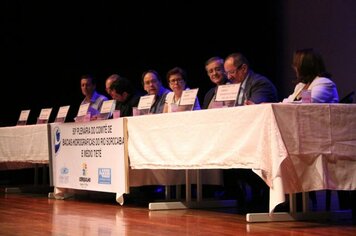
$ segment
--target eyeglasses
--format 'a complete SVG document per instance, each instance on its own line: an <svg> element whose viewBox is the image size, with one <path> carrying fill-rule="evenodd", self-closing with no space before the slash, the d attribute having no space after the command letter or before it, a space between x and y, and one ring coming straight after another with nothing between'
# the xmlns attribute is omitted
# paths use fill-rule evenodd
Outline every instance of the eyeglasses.
<svg viewBox="0 0 356 236"><path fill-rule="evenodd" d="M183 79L172 79L174 80L170 80L169 83L171 84L180 83L184 81Z"/></svg>
<svg viewBox="0 0 356 236"><path fill-rule="evenodd" d="M236 73L237 71L241 69L244 64L239 65L236 69L235 69L231 71L226 71L227 76L228 75L232 75Z"/></svg>
<svg viewBox="0 0 356 236"><path fill-rule="evenodd" d="M230 71L226 71L226 74L231 75L235 74L237 70L237 69Z"/></svg>

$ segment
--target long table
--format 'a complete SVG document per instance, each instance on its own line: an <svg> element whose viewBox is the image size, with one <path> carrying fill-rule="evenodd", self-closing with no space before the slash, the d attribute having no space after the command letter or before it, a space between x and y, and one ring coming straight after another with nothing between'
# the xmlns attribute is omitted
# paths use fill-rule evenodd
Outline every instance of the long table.
<svg viewBox="0 0 356 236"><path fill-rule="evenodd" d="M42 124L38 125L17 126L7 127L0 127L0 169L18 169L30 167L33 167L33 164L49 164L49 159L50 153L48 143L48 124Z"/></svg>
<svg viewBox="0 0 356 236"><path fill-rule="evenodd" d="M356 190L356 105L352 104L262 104L256 105L227 108L132 117L128 117L127 128L129 136L128 143L128 151L131 169L213 169L246 168L251 169L265 181L270 188L270 213L264 216L273 218L273 210L279 204L285 201L285 194L327 189L334 190ZM247 220L253 222L252 215L247 214Z"/></svg>
<svg viewBox="0 0 356 236"><path fill-rule="evenodd" d="M34 184L37 188L38 180L38 166L47 166L49 163L51 154L49 144L49 128L48 124L37 124L35 125L3 127L0 128L0 170L11 170L27 168L35 168ZM47 177L46 172L44 170L43 175L44 181ZM51 186L51 174L49 174L50 178L49 183ZM6 191L12 191L8 187ZM13 189L13 191L19 191L14 189Z"/></svg>
<svg viewBox="0 0 356 236"><path fill-rule="evenodd" d="M186 175L185 170L155 169L138 169L132 170L129 165L126 141L128 136L126 132L126 118L120 118L109 120L101 120L79 123L73 123L51 124L51 139L53 162L53 175L55 191L53 197L63 199L73 194L73 189L80 190L86 190L116 193L116 199L118 203L124 204L123 193L129 193L129 187L148 185L180 185L186 183ZM200 174L204 177L203 184L221 185L222 181L221 170L207 170ZM191 184L196 178L196 173L189 173L188 178L192 179Z"/></svg>

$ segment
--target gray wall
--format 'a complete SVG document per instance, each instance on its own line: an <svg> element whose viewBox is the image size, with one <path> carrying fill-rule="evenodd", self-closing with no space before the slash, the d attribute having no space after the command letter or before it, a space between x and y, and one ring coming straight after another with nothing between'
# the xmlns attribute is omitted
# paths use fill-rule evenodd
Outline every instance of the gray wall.
<svg viewBox="0 0 356 236"><path fill-rule="evenodd" d="M281 2L282 20L280 30L281 41L279 47L280 53L282 60L278 66L282 68L280 72L281 79L280 81L284 97L293 91L294 85L292 81L294 78L294 73L291 67L293 51L300 48L312 47L316 49L323 55L327 69L332 74L332 78L337 85L340 98L353 90L356 90L356 1L352 0L288 0Z"/></svg>

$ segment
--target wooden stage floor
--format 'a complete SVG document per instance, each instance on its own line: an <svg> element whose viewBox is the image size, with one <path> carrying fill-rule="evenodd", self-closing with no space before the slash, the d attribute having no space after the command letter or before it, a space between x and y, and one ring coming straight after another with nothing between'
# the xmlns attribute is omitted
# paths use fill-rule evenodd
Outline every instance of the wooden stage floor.
<svg viewBox="0 0 356 236"><path fill-rule="evenodd" d="M151 211L144 204L130 203L120 206L112 196L108 195L99 197L90 195L63 200L48 199L46 194L13 194L0 193L0 235L50 235L54 236L79 235L174 235L261 235L309 235L313 236L320 235L356 235L356 227L352 221L334 221L284 222L254 223L247 223L245 216L233 208L211 209L198 209Z"/></svg>

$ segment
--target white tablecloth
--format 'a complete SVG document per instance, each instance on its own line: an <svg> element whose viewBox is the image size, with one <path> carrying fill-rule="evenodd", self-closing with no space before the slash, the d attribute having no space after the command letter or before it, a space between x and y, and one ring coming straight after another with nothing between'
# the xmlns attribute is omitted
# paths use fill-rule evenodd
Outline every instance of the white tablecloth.
<svg viewBox="0 0 356 236"><path fill-rule="evenodd" d="M356 189L356 104L337 104L329 105L325 104L303 105L290 105L273 105L274 113L289 155L280 168L284 186L284 192L289 193L326 189L339 190L351 190Z"/></svg>
<svg viewBox="0 0 356 236"><path fill-rule="evenodd" d="M326 189L356 189L356 105L346 104L260 104L240 107L173 113L144 116L128 117L128 149L131 169L215 169L238 168L252 168L270 187L270 212L277 205L285 200L285 193L290 193Z"/></svg>
<svg viewBox="0 0 356 236"><path fill-rule="evenodd" d="M34 164L48 164L49 160L49 155L48 124L39 124L37 125L16 126L10 127L0 127L0 169L17 169L24 168L33 167Z"/></svg>

